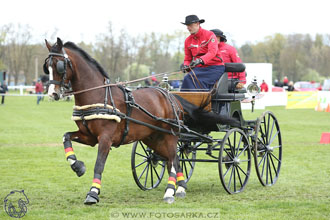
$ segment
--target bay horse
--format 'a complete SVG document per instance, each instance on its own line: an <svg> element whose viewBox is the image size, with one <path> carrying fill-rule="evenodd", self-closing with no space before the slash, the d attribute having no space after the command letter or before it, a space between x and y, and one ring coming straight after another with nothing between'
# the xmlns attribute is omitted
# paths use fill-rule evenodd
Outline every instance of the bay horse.
<svg viewBox="0 0 330 220"><path fill-rule="evenodd" d="M163 200L169 203L174 202L174 196L182 197L186 195L186 185L176 152L180 126L182 125L184 111L189 113L191 117L200 121L218 122L226 124L235 123L234 119L221 117L214 114L207 113L201 107L195 106L182 99L179 100L165 90L155 87L144 88L131 91L118 84L110 84L108 75L96 60L72 42L63 43L61 39L57 37L57 42L51 46L46 39L45 41L49 54L44 63L44 73L49 74L50 82L48 92L49 96L58 100L70 83L74 94L75 106L72 117L78 127L77 131L64 133L63 142L66 158L74 172L80 177L85 173L85 166L83 162L78 160L72 146L72 141L92 146L98 145L98 151L94 171L94 176L91 187L83 203L89 205L99 202L102 174L111 146L117 147L140 140L155 152L167 161L167 168L169 176Z"/></svg>

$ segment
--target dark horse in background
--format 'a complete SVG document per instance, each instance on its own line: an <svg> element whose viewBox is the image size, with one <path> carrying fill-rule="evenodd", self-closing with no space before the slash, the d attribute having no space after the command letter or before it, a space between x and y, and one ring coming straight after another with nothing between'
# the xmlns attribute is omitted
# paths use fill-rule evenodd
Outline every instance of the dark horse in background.
<svg viewBox="0 0 330 220"><path fill-rule="evenodd" d="M92 186L86 196L84 204L96 204L99 200L102 174L111 146L117 147L123 144L127 144L141 140L156 153L166 160L169 177L164 198L166 202L170 203L174 201L174 196L184 197L186 186L176 151L180 127L182 123L184 112L188 113L193 119L197 120L206 126L210 123L236 124L234 119L226 118L207 112L200 107L195 106L184 100L176 98L166 91L156 87L138 89L132 92L120 85L109 84L109 76L99 64L84 51L71 42L64 43L57 37L57 43L50 45L45 39L49 54L44 63L44 72L49 75L50 85L48 92L49 96L59 101L60 95L64 93L64 88L71 84L74 93L75 107L73 114L76 119L77 131L65 133L63 137L64 148L67 160L78 176L82 176L85 172L84 162L78 160L72 147L72 141L92 146L98 145L98 151L94 171Z"/></svg>

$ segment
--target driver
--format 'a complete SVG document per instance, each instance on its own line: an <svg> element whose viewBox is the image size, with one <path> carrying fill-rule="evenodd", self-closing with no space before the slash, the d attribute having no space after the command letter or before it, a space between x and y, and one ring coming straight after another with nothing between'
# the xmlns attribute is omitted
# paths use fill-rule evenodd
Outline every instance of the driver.
<svg viewBox="0 0 330 220"><path fill-rule="evenodd" d="M207 91L211 90L216 82L221 76L224 72L225 68L223 61L221 57L220 51L218 51L218 43L216 37L213 32L204 29L199 25L205 22L204 18L200 20L196 15L190 15L185 17L185 22L180 22L185 25L190 33L190 36L187 37L185 41L185 46L184 50L185 54L184 61L182 68L182 72L190 72L184 77L182 85L181 91ZM193 70L189 67L195 67Z"/></svg>

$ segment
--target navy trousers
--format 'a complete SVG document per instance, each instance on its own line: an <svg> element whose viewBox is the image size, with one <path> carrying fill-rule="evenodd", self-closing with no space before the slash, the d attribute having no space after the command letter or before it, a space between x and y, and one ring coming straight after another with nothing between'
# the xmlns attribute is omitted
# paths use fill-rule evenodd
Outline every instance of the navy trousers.
<svg viewBox="0 0 330 220"><path fill-rule="evenodd" d="M180 92L181 91L190 91L194 92L203 91L210 91L213 87L217 80L221 77L224 72L226 66L220 65L216 66L202 67L197 67L193 69L193 72L190 72L184 77ZM199 80L197 81L194 75L194 72L197 78Z"/></svg>

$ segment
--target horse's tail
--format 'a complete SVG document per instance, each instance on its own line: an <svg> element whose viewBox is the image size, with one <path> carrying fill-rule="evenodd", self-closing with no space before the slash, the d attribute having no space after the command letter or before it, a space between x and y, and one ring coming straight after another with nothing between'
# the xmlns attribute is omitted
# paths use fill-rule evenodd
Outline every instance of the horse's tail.
<svg viewBox="0 0 330 220"><path fill-rule="evenodd" d="M191 103L178 95L175 95L176 99L179 101L182 106L183 110L198 124L205 126L217 124L223 124L230 125L236 127L240 127L240 122L237 118L230 117L223 115L216 114L213 112L206 111L205 108L211 102L211 98L209 97L201 102L200 106L197 106Z"/></svg>

